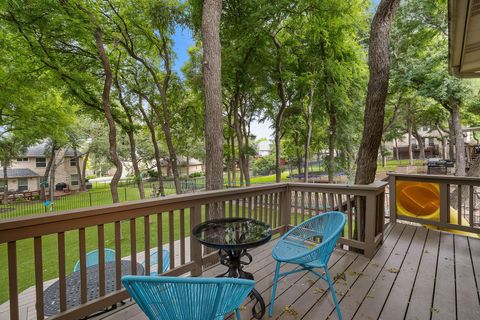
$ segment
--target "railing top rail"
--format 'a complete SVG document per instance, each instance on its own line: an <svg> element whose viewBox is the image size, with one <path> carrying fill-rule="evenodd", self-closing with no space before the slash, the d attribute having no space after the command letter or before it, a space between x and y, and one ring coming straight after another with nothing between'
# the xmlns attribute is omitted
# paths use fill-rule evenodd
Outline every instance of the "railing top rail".
<svg viewBox="0 0 480 320"><path fill-rule="evenodd" d="M455 184L463 183L461 182L468 183L480 183L480 177L463 177L457 176L439 175L417 174L409 174L395 173L386 173L391 177L395 177L404 180L426 181L439 182L443 182Z"/></svg>
<svg viewBox="0 0 480 320"><path fill-rule="evenodd" d="M303 188L328 189L332 190L333 189L341 190L360 191L376 191L385 187L389 183L384 181L376 181L368 185L348 184L341 184L319 183L312 183L292 182L288 182L288 186L292 188L299 187Z"/></svg>
<svg viewBox="0 0 480 320"><path fill-rule="evenodd" d="M99 206L91 208L81 208L52 213L39 214L34 216L30 216L8 219L0 221L0 232L7 230L37 226L44 224L49 224L88 218L98 217L100 215L115 214L115 218L110 216L112 221L121 220L120 215L124 212L138 211L138 217L145 215L145 212L155 213L163 210L162 207L167 208L178 206L178 209L188 207L197 204L204 204L217 201L220 197L223 201L225 197L233 199L241 194L241 198L250 194L265 191L279 191L287 187L287 183L278 183L276 184L264 185L227 189L208 191L196 193L173 195L163 198L146 199L133 201L126 203L119 203ZM2 241L0 236L0 244Z"/></svg>

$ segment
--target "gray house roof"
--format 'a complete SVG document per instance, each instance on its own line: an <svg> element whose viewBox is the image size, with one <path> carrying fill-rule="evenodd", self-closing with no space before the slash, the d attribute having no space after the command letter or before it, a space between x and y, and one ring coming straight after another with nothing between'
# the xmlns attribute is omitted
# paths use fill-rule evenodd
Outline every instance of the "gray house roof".
<svg viewBox="0 0 480 320"><path fill-rule="evenodd" d="M46 143L41 143L32 146L28 148L25 157L46 157L46 153L47 145ZM74 150L71 148L67 148L66 147L64 156L67 157L74 157ZM78 155L81 155L81 152L78 152Z"/></svg>
<svg viewBox="0 0 480 320"><path fill-rule="evenodd" d="M39 177L39 175L33 171L29 169L25 168L7 168L7 179L23 178L34 177ZM3 174L4 173L0 174L0 178L3 178Z"/></svg>

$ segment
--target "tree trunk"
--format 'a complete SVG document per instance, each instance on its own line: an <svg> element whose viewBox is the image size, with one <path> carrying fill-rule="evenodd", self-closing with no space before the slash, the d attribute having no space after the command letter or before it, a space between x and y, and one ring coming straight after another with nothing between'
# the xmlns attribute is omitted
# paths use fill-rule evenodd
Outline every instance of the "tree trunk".
<svg viewBox="0 0 480 320"><path fill-rule="evenodd" d="M49 183L49 178L50 173L53 163L54 159L55 160L57 148L55 142L52 142L51 145L50 156L48 160L47 164L43 178L44 182L44 186L41 189L41 198L42 200L46 200L46 192L45 183ZM53 194L49 191L50 200L52 200L52 198ZM51 185L49 184L49 190L51 190Z"/></svg>
<svg viewBox="0 0 480 320"><path fill-rule="evenodd" d="M109 151L110 159L116 168L116 170L110 184L113 203L119 203L118 187L118 183L122 175L122 171L123 167L117 152L116 127L111 108L110 101L110 92L112 84L112 72L109 59L104 48L103 37L103 33L99 26L96 26L95 33L94 33L97 52L99 58L100 58L105 75L102 97L102 105L109 129Z"/></svg>
<svg viewBox="0 0 480 320"><path fill-rule="evenodd" d="M337 129L337 122L336 113L333 105L329 102L327 102L328 106L327 108L329 115L329 123L330 121L329 127L328 134L329 132L328 141L329 154L328 157L328 183L334 183L335 161L335 145Z"/></svg>
<svg viewBox="0 0 480 320"><path fill-rule="evenodd" d="M146 124L149 131L153 147L154 147L154 153L155 163L158 175L157 178L159 184L159 188L158 192L159 192L161 196L165 196L165 191L164 187L162 171L161 166L161 156L159 148L154 125L151 120L151 119L146 112L143 107L142 102L143 104L141 97L139 97L139 104L138 108ZM155 196L159 196L156 193Z"/></svg>
<svg viewBox="0 0 480 320"><path fill-rule="evenodd" d="M377 164L378 151L381 141L384 122L386 96L388 92L389 72L389 35L394 16L401 0L382 0L378 6L374 17L371 24L368 62L370 75L367 94L364 121L364 127L358 156L355 183L360 184L367 184L372 183L375 179Z"/></svg>
<svg viewBox="0 0 480 320"><path fill-rule="evenodd" d="M395 148L396 160L399 161L400 159L398 147L398 140L399 139L395 138Z"/></svg>
<svg viewBox="0 0 480 320"><path fill-rule="evenodd" d="M203 3L201 31L203 43L203 78L204 92L205 114L205 137L206 159L206 189L210 190L223 189L223 113L221 79L221 54L220 31L220 22L222 7L222 0L204 0ZM211 205L206 217L209 219L222 217L221 205Z"/></svg>
<svg viewBox="0 0 480 320"><path fill-rule="evenodd" d="M412 134L416 139L418 144L419 150L419 159L424 160L425 160L425 146L423 137L420 135L416 127L415 125L413 128Z"/></svg>
<svg viewBox="0 0 480 320"><path fill-rule="evenodd" d="M140 199L144 199L145 197L144 187L139 167L138 162L138 160L136 152L136 146L134 134L133 130L128 130L127 133L129 141L130 149L130 155L134 171L135 181L137 185L137 187L139 191ZM133 121L129 124L133 125ZM129 122L131 119L130 117Z"/></svg>
<svg viewBox="0 0 480 320"><path fill-rule="evenodd" d="M309 178L308 176L309 172L308 164L310 144L311 143L312 129L312 115L313 95L314 91L313 90L313 86L310 91L309 98L309 102L307 106L306 118L307 130L306 139L304 147L304 182L308 182Z"/></svg>
<svg viewBox="0 0 480 320"><path fill-rule="evenodd" d="M88 163L89 153L91 151L87 151L84 155L84 157L82 165L82 176L85 182L86 177L87 161Z"/></svg>
<svg viewBox="0 0 480 320"><path fill-rule="evenodd" d="M385 145L386 143L383 138L381 142L381 151L382 163L382 167L385 168L387 164L386 151L386 147Z"/></svg>
<svg viewBox="0 0 480 320"><path fill-rule="evenodd" d="M457 176L465 176L466 172L465 149L464 138L461 125L460 107L458 103L453 100L451 104L452 112L452 122L454 130L455 136L455 160L456 164L455 165L456 169L455 174Z"/></svg>
<svg viewBox="0 0 480 320"><path fill-rule="evenodd" d="M9 162L7 158L6 158L2 161L3 169L3 182L4 186L3 197L3 204L7 204L8 202L8 162Z"/></svg>
<svg viewBox="0 0 480 320"><path fill-rule="evenodd" d="M394 16L400 4L400 0L381 0L371 23L368 63L369 67L369 78L364 116L364 122L362 138L358 154L356 175L355 180L355 184L370 184L375 180L377 165L378 152L380 145L383 133L386 99L388 91L389 77L389 35ZM358 208L362 225L365 226L366 206L365 198L357 198ZM365 227L360 230L356 229L355 232L359 241L365 240ZM356 223L354 228L359 228Z"/></svg>
<svg viewBox="0 0 480 320"><path fill-rule="evenodd" d="M301 145L298 132L295 132L294 137L295 146L296 158L297 168L298 174L302 174L303 164L300 147L299 146Z"/></svg>
<svg viewBox="0 0 480 320"><path fill-rule="evenodd" d="M410 113L409 113L407 117L408 135L408 147L409 161L409 165L412 166L413 164L413 158L412 141L413 123L412 117Z"/></svg>
<svg viewBox="0 0 480 320"><path fill-rule="evenodd" d="M236 165L235 144L235 140L232 133L231 140L231 164L232 176L232 180L235 187L236 185Z"/></svg>
<svg viewBox="0 0 480 320"><path fill-rule="evenodd" d="M448 120L449 128L449 133L448 131L449 137L449 143L448 147L449 159L452 161L456 160L455 159L455 131L452 119L452 113L450 113L450 116Z"/></svg>
<svg viewBox="0 0 480 320"><path fill-rule="evenodd" d="M74 156L76 160L76 168L79 181L79 190L81 191L85 191L85 178L83 174L82 173L80 166L80 157L78 156L78 152L76 148L74 148Z"/></svg>
<svg viewBox="0 0 480 320"><path fill-rule="evenodd" d="M275 145L276 159L275 163L276 181L277 183L281 182L281 171L280 167L281 157L281 129L283 124L284 116L285 111L287 107L287 99L285 93L284 83L283 78L283 67L280 52L282 46L274 34L272 39L276 49L276 62L277 84L277 94L280 100L281 104L274 122L275 132Z"/></svg>

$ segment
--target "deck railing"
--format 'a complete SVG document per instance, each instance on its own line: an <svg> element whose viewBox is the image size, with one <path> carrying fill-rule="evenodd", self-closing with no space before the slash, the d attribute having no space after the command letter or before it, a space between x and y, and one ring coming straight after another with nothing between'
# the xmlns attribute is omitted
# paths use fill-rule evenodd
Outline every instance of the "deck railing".
<svg viewBox="0 0 480 320"><path fill-rule="evenodd" d="M444 230L465 232L472 234L480 234L480 178L476 177L463 177L440 175L400 174L393 173L389 174L390 206L390 218L392 222L402 220L417 223ZM425 202L420 204L425 206L424 210L418 210L418 212L411 212L405 207L401 208L401 202L400 197L406 197L413 196L401 185L406 183L413 185L416 183L429 184L432 191L426 190L424 196ZM415 196L420 196L416 201L422 199L421 195L412 195Z"/></svg>
<svg viewBox="0 0 480 320"><path fill-rule="evenodd" d="M383 239L385 198L385 181L367 185L283 183L172 196L159 199L152 199L85 209L81 209L8 220L0 221L0 246L7 245L10 319L19 319L21 308L19 301L19 289L35 285L35 306L37 319L44 319L44 280L58 278L59 284L60 312L51 318L60 319L81 318L109 307L128 298L128 293L121 287L121 259L129 254L133 273L136 273L137 256L144 252L145 275L154 272L161 273L163 261L154 270L148 253L155 247L167 246L170 252L170 268L166 275L201 275L204 268L218 256L216 252L208 252L190 235L191 227L210 218L214 212L224 217L250 217L258 219L271 225L274 233L282 233L313 215L332 210L343 211L347 216L347 225L340 241L342 245L364 251L365 256L371 257ZM87 290L86 253L93 249L99 249L99 298L88 302ZM67 309L67 276L78 256L80 261L80 280L81 306ZM115 291L107 293L105 285L104 250L107 246L115 250ZM34 275L25 275L19 271L19 258L28 260L34 267ZM30 250L24 249L33 245L33 256L28 257ZM29 278L35 279L30 285Z"/></svg>

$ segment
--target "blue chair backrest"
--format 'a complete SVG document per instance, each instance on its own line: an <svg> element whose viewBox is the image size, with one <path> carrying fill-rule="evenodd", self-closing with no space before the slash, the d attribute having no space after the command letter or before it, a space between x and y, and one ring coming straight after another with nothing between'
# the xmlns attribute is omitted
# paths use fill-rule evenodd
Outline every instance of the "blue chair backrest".
<svg viewBox="0 0 480 320"><path fill-rule="evenodd" d="M326 264L333 252L336 242L343 232L346 220L344 213L333 211L318 215L305 221L292 229L282 237L280 241L284 240L287 241L294 239L293 241L298 241L298 239L305 240L320 237L322 238L321 244L317 248L312 250L309 254L304 256L299 262L311 260L320 260Z"/></svg>
<svg viewBox="0 0 480 320"><path fill-rule="evenodd" d="M130 276L123 276L122 281L123 285L145 314L151 319L191 320L222 319L224 315L237 309L242 303L254 287L255 281L251 280L231 278L203 278L181 277L170 277Z"/></svg>
<svg viewBox="0 0 480 320"><path fill-rule="evenodd" d="M86 266L87 268L94 265L98 265L99 263L99 250L97 249L92 251L91 251L86 254ZM111 249L107 248L104 249L105 255L105 263L110 262L114 262L115 260L115 251ZM75 265L73 271L76 272L80 270L80 261L78 260Z"/></svg>
<svg viewBox="0 0 480 320"><path fill-rule="evenodd" d="M170 257L169 250L165 249L162 249L163 265L162 271L165 272L169 269L170 259ZM159 263L158 250L154 250L150 255L150 266L158 265ZM151 269L151 272L156 272L157 270L155 269ZM145 261L141 264L145 267Z"/></svg>

